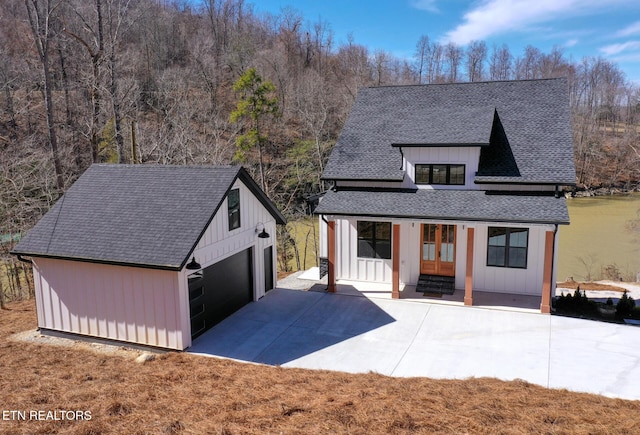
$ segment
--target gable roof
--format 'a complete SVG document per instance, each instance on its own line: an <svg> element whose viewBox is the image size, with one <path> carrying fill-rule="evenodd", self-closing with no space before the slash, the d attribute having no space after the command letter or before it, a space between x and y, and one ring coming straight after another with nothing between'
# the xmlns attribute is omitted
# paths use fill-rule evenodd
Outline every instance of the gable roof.
<svg viewBox="0 0 640 435"><path fill-rule="evenodd" d="M27 234L11 253L39 257L47 257L175 270L180 270L188 260L193 250L237 179L241 180L281 225L285 219L243 168L236 166L169 166L147 165L112 165L94 164L82 175Z"/></svg>
<svg viewBox="0 0 640 435"><path fill-rule="evenodd" d="M344 127L325 168L323 178L338 180L378 180L403 181L401 146L482 146L477 182L496 182L574 184L575 180L567 80L555 79L397 86L366 88L360 90ZM494 131L496 115L504 134L504 141L498 141ZM505 154L512 156L511 167L506 172L499 157Z"/></svg>

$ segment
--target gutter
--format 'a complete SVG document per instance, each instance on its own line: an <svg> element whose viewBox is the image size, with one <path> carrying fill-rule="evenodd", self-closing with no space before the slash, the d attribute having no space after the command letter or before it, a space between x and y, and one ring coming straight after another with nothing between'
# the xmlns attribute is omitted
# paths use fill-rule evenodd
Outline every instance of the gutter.
<svg viewBox="0 0 640 435"><path fill-rule="evenodd" d="M29 264L33 264L33 261L31 259L27 259L23 257L22 258L22 254L15 254L19 261L24 262Z"/></svg>

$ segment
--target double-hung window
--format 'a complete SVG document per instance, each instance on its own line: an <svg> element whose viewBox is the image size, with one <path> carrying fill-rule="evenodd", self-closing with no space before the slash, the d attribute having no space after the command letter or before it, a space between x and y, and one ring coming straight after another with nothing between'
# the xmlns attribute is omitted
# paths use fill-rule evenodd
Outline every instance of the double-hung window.
<svg viewBox="0 0 640 435"><path fill-rule="evenodd" d="M358 257L365 258L391 259L391 222L386 222L357 221L357 237L358 241L357 252Z"/></svg>
<svg viewBox="0 0 640 435"><path fill-rule="evenodd" d="M227 197L229 229L231 231L240 227L241 226L240 211L240 206L239 189L234 189L229 192Z"/></svg>
<svg viewBox="0 0 640 435"><path fill-rule="evenodd" d="M487 266L518 268L527 268L528 235L528 229L523 228L489 227L488 232Z"/></svg>
<svg viewBox="0 0 640 435"><path fill-rule="evenodd" d="M416 184L452 185L465 185L465 164L415 164L415 180Z"/></svg>

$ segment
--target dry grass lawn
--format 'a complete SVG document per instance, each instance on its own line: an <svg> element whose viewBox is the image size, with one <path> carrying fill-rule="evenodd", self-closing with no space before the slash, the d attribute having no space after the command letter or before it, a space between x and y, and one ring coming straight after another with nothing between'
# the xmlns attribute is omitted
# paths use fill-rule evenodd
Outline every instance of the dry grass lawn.
<svg viewBox="0 0 640 435"><path fill-rule="evenodd" d="M276 433L298 434L337 433L367 434L376 433L473 433L622 434L637 433L640 428L640 401L627 401L557 390L550 390L520 381L506 382L490 379L460 381L419 378L399 379L372 374L354 375L340 373L261 366L195 356L183 353L169 353L140 365L128 357L103 354L81 348L52 346L8 339L13 334L34 328L36 323L33 301L9 304L9 310L0 311L0 391L2 411L78 410L91 412L91 421L32 421L0 420L0 433L146 434L253 434Z"/></svg>

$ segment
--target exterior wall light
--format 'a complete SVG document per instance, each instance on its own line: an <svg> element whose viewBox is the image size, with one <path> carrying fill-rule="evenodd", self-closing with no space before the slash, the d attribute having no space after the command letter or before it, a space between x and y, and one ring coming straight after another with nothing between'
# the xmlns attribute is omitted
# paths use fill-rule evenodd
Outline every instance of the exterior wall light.
<svg viewBox="0 0 640 435"><path fill-rule="evenodd" d="M189 270L198 270L202 268L200 264L195 260L195 257L192 257L192 260L186 265L186 269Z"/></svg>
<svg viewBox="0 0 640 435"><path fill-rule="evenodd" d="M270 237L269 233L266 232L264 224L261 222L259 222L256 227L255 232L256 233L258 233L258 238L265 239ZM261 230L259 229L262 228Z"/></svg>

